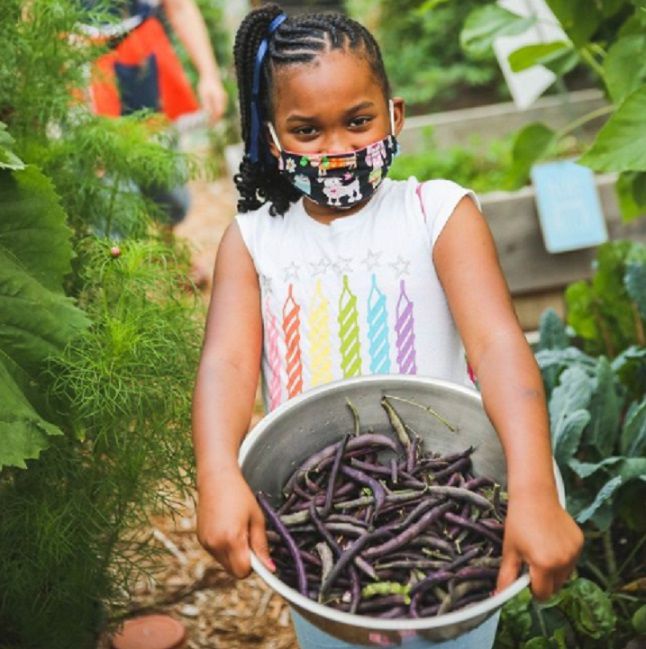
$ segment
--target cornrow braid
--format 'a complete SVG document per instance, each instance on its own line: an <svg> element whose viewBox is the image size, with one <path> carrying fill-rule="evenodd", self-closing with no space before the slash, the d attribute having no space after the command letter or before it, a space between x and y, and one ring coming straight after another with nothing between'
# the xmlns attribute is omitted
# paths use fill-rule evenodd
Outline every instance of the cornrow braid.
<svg viewBox="0 0 646 649"><path fill-rule="evenodd" d="M238 210L244 212L258 208L266 202L270 202L270 215L284 214L292 203L300 198L301 193L280 174L276 160L271 154L264 135L258 135L258 161L252 161L250 154L252 143L252 89L254 68L259 46L264 38L268 38L268 50L261 67L259 105L261 124L272 118L272 80L274 71L281 66L309 62L327 50L348 48L368 61L386 96L391 94L379 46L368 30L357 22L341 14L333 13L309 14L288 17L268 36L269 24L284 11L276 4L268 4L247 14L237 32L234 47L234 56L238 87L242 136L245 144L245 154L234 180L239 193Z"/></svg>

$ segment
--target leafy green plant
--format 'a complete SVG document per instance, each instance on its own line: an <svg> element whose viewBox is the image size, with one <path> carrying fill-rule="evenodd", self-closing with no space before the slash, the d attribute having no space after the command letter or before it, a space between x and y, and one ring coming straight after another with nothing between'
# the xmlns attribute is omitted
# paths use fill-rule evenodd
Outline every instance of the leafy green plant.
<svg viewBox="0 0 646 649"><path fill-rule="evenodd" d="M596 583L584 578L578 578L571 581L546 603L538 604L532 600L529 588L523 591L503 608L494 649L548 649L591 648L597 646L594 641L610 639L616 628L617 618L613 610L610 598Z"/></svg>
<svg viewBox="0 0 646 649"><path fill-rule="evenodd" d="M480 192L490 191L505 187L507 177L506 172L511 156L509 139L496 140L485 147L479 146L477 141L473 141L470 146L454 146L447 148L438 148L434 141L432 128L428 127L424 133L424 151L419 153L400 154L394 161L389 174L393 179L406 179L411 176L415 176L419 179L447 178Z"/></svg>
<svg viewBox="0 0 646 649"><path fill-rule="evenodd" d="M50 437L63 433L43 412L38 379L49 357L59 352L89 324L87 318L63 292L63 280L71 270L72 249L70 243L71 230L65 225L65 215L50 180L37 169L25 166L10 150L11 138L4 132L3 158L12 161L0 168L0 209L3 217L0 221L0 362L0 393L3 405L0 417L0 467L9 465L25 468L25 459L37 457L48 445Z"/></svg>
<svg viewBox="0 0 646 649"><path fill-rule="evenodd" d="M201 336L203 310L188 280L188 256L155 221L151 206L136 189L149 183L171 184L193 172L193 162L168 150L165 136L147 114L116 120L99 120L72 99L71 90L81 87L83 66L97 54L90 44L60 36L72 33L81 11L73 0L33 0L26 11L19 0L6 0L0 18L3 56L0 60L0 113L7 125L0 123L0 470L0 646L14 648L91 649L134 579L154 571L161 548L143 531L151 513L173 512L193 481L190 439L190 392Z"/></svg>
<svg viewBox="0 0 646 649"><path fill-rule="evenodd" d="M644 612L636 594L643 565L640 560L646 540L642 503L646 496L646 347L641 339L636 345L629 335L616 342L615 354L608 358L603 331L597 327L592 337L580 338L581 331L589 332L579 319L584 310L575 302L579 311L567 327L552 310L542 315L536 358L541 369L548 399L553 451L564 481L568 509L585 531L586 543L578 565L578 576L545 604L532 604L528 592L515 599L504 609L496 645L497 649L520 647L524 649L560 648L595 649L601 646L620 649L640 631ZM596 274L587 286L605 309L604 317L625 313L632 322L631 302L635 285L634 275L640 276L646 267L645 247L631 242L616 242L600 248ZM594 353L587 353L579 348L582 342ZM640 285L638 297L643 298L644 288ZM573 298L568 294L568 309Z"/></svg>
<svg viewBox="0 0 646 649"><path fill-rule="evenodd" d="M381 45L385 63L395 93L403 96L409 104L412 114L427 110L430 103L437 110L445 103L452 100L458 100L473 87L484 87L495 97L506 96L501 76L494 59L490 54L477 60L461 51L457 35L467 13L479 3L474 0L460 2L409 0L395 3L381 0L377 3L367 0L348 0L346 5L351 15L369 25Z"/></svg>
<svg viewBox="0 0 646 649"><path fill-rule="evenodd" d="M646 247L636 242L626 241L604 243L598 250L594 274L590 281L579 281L568 286L565 295L567 306L567 320L581 340L583 349L592 354L604 354L610 358L614 358L631 345L646 346Z"/></svg>
<svg viewBox="0 0 646 649"><path fill-rule="evenodd" d="M526 183L529 167L521 171L518 162L517 144L511 136L495 139L483 146L476 137L464 146L455 145L445 148L438 148L434 141L432 127L426 127L424 134L424 147L422 152L403 154L396 157L388 175L395 179L406 179L413 175L422 180L437 178L447 178L480 192L503 190L511 191L517 189ZM558 155L563 156L570 156L577 150L578 144L575 140L565 140L559 144ZM512 163L516 156L516 164Z"/></svg>
<svg viewBox="0 0 646 649"><path fill-rule="evenodd" d="M561 77L579 63L587 65L597 77L609 100L609 105L583 116L557 132L540 123L529 124L517 133L514 148L514 162L519 176L526 177L533 162L552 157L558 144L584 123L605 115L610 116L593 142L584 152L579 161L596 171L620 173L617 188L623 216L628 220L646 212L646 125L641 116L646 112L646 13L642 0L603 0L591 3L584 0L546 0L565 31L567 40L523 47L509 54L510 67L518 72L537 64L543 64ZM538 20L517 15L492 3L473 9L466 20L461 35L461 43L466 52L479 53L490 50L494 37L521 33Z"/></svg>

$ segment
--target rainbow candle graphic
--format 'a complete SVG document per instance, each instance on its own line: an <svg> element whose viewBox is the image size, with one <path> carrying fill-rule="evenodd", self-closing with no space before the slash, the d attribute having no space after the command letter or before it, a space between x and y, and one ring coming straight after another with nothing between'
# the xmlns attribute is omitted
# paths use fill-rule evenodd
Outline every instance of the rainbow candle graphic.
<svg viewBox="0 0 646 649"><path fill-rule="evenodd" d="M414 329L413 304L408 297L405 291L405 283L403 278L400 283L400 295L397 302L396 309L396 322L395 326L396 334L397 360L399 368L399 372L403 374L415 374L417 370L416 365L415 338Z"/></svg>
<svg viewBox="0 0 646 649"><path fill-rule="evenodd" d="M283 323L282 323L286 347L287 391L290 398L298 394L302 391L302 368L300 344L300 307L295 301L292 293L294 285L290 284L287 298L283 308Z"/></svg>
<svg viewBox="0 0 646 649"><path fill-rule="evenodd" d="M280 404L281 400L281 394L280 371L281 367L278 346L278 329L275 314L270 310L268 302L265 302L265 309L266 335L267 345L267 358L271 374L268 385L269 409L272 410Z"/></svg>
<svg viewBox="0 0 646 649"><path fill-rule="evenodd" d="M371 289L368 298L368 329L370 364L370 369L372 373L389 373L390 366L386 303L386 297L378 288L376 282L376 276L373 272Z"/></svg>
<svg viewBox="0 0 646 649"><path fill-rule="evenodd" d="M328 382L333 379L330 337L330 327L329 302L323 293L321 280L317 279L308 322L311 372L311 378L313 386Z"/></svg>
<svg viewBox="0 0 646 649"><path fill-rule="evenodd" d="M343 288L339 300L339 312L338 316L341 360L341 365L344 378L361 375L361 361L357 304L357 298L350 290L347 275L343 275Z"/></svg>

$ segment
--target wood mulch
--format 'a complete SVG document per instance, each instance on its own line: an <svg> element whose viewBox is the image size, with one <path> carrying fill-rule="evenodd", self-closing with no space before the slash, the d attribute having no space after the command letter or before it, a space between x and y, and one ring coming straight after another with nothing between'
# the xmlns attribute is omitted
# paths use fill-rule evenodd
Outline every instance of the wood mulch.
<svg viewBox="0 0 646 649"><path fill-rule="evenodd" d="M133 587L127 611L127 618L154 613L167 614L182 622L188 632L187 649L298 649L291 625L288 607L282 598L276 594L255 574L243 580L238 580L227 574L211 556L202 549L197 540L195 514L192 502L187 502L181 516L170 518L152 518L150 530L156 542L165 549L163 564L154 579L142 579ZM108 649L110 645L106 636L97 649Z"/></svg>

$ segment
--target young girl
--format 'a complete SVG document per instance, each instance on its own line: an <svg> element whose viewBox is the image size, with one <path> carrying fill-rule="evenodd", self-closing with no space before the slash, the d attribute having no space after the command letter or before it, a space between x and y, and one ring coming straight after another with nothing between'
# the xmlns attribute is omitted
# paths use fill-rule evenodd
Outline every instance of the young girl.
<svg viewBox="0 0 646 649"><path fill-rule="evenodd" d="M404 101L391 95L379 48L365 27L341 15L328 14L287 17L273 4L249 13L238 30L235 47L242 127L246 153L235 180L240 193L239 214L224 235L217 258L204 346L194 396L194 439L197 461L199 542L232 574L241 579L250 573L250 550L271 569L263 515L237 464L237 451L248 427L261 368L265 405L269 409L315 385L356 375L378 373L419 374L468 383L464 351L477 376L487 412L500 437L507 460L509 504L497 590L505 589L518 575L522 564L528 564L533 594L543 600L560 588L571 572L582 544L582 533L559 504L554 483L547 413L540 373L516 319L488 228L473 193L447 180L395 182L385 178L403 123ZM294 616L297 634L302 647L348 647ZM466 636L440 646L486 648L493 644L496 616L474 644ZM419 638L406 647L432 646Z"/></svg>

